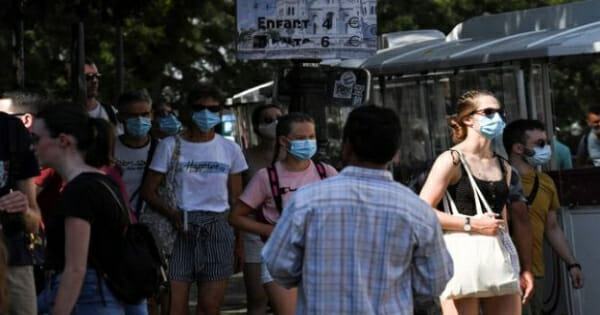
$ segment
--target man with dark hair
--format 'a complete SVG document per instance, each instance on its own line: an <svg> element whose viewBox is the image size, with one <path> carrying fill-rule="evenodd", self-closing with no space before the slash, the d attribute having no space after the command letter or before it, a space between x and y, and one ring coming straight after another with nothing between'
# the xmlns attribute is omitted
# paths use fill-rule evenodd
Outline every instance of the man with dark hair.
<svg viewBox="0 0 600 315"><path fill-rule="evenodd" d="M101 76L96 65L92 60L86 59L84 67L84 72L86 80L86 93L87 97L86 102L86 108L91 118L102 118L112 123L116 128L118 125L116 110L111 105L98 101L99 91L99 81Z"/></svg>
<svg viewBox="0 0 600 315"><path fill-rule="evenodd" d="M600 106L593 106L589 108L586 119L589 129L582 137L578 146L576 158L576 166L579 167L591 166L600 167Z"/></svg>
<svg viewBox="0 0 600 315"><path fill-rule="evenodd" d="M35 232L39 226L40 216L36 201L33 180L39 173L39 168L35 157L31 149L31 139L29 133L18 118L17 118L0 111L0 218L1 228L0 233L6 242L9 255L9 265L7 276L8 298L10 302L7 314L14 314L33 315L37 314L36 294L33 271L33 261L28 246L28 233Z"/></svg>
<svg viewBox="0 0 600 315"><path fill-rule="evenodd" d="M149 133L152 126L152 100L145 90L133 91L126 92L120 95L117 103L119 123L123 126L123 134L118 137L115 143L114 154L116 164L121 168L123 181L128 195L130 204L138 217L142 207L142 203L139 195L143 177L147 163L150 159L156 146L156 141L153 142Z"/></svg>
<svg viewBox="0 0 600 315"><path fill-rule="evenodd" d="M44 103L39 95L33 93L18 91L4 92L0 101L0 110L20 119L28 130L30 130L36 115L43 107Z"/></svg>
<svg viewBox="0 0 600 315"><path fill-rule="evenodd" d="M560 207L557 190L551 177L544 173L536 170L536 167L549 163L551 156L551 150L544 124L537 120L524 119L511 122L504 130L503 141L511 163L521 176L522 185L530 207L529 214L531 223L533 240L532 270L535 277L535 291L531 300L524 308L523 314L542 315L544 291L543 284L544 270L543 241L545 236L553 249L567 265L568 270L572 280L573 287L577 289L583 287L583 277L580 266L571 252L563 232L558 223L556 212Z"/></svg>
<svg viewBox="0 0 600 315"><path fill-rule="evenodd" d="M302 188L291 198L263 251L262 256L274 280L285 287L299 287L297 314L413 314L414 303L437 300L453 273L452 259L446 249L441 228L436 215L427 204L406 187L394 181L387 168L398 151L400 136L399 119L392 110L371 106L363 106L351 112L345 125L341 155L348 165L339 175Z"/></svg>

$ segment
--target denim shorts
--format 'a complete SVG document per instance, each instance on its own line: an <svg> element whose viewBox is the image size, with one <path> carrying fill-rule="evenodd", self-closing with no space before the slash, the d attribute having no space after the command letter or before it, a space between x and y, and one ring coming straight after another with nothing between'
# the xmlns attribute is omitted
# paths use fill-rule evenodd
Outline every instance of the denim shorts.
<svg viewBox="0 0 600 315"><path fill-rule="evenodd" d="M125 315L125 310L123 304L118 301L106 284L104 280L98 281L98 273L93 269L87 269L79 296L73 309L71 315ZM39 314L50 314L59 287L61 275L59 274L52 277L50 282L38 297L38 310Z"/></svg>

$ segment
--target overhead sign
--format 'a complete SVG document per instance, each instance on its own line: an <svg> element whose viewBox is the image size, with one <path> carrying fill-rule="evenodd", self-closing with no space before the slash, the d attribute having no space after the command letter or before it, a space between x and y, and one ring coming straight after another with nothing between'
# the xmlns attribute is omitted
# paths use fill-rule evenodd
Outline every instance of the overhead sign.
<svg viewBox="0 0 600 315"><path fill-rule="evenodd" d="M366 58L374 54L377 48L377 29L376 0L237 0L237 55L239 59L355 59Z"/></svg>

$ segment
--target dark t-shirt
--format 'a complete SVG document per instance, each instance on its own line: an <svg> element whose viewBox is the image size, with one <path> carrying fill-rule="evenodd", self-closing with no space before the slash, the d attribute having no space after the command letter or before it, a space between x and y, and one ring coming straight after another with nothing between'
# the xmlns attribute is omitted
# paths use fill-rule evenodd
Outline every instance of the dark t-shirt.
<svg viewBox="0 0 600 315"><path fill-rule="evenodd" d="M0 197L9 193L11 189L16 190L16 183L21 180L36 177L39 173L39 168L35 157L31 149L31 141L30 134L19 119L2 112L0 112ZM1 211L0 216L0 220L9 255L9 265L13 266L18 265L28 265L32 264L31 256L27 248L27 242L24 232L24 219L23 214L7 214Z"/></svg>
<svg viewBox="0 0 600 315"><path fill-rule="evenodd" d="M82 173L66 184L64 188L56 211L48 216L47 237L47 268L60 272L64 269L65 259L65 228L64 224L66 218L78 218L89 222L91 226L91 231L88 255L87 266L108 272L118 264L119 257L115 257L115 250L123 239L122 233L127 223L127 216L123 214L117 202L105 186L98 182L100 180L108 184L115 194L122 200L118 186L108 176L98 173Z"/></svg>

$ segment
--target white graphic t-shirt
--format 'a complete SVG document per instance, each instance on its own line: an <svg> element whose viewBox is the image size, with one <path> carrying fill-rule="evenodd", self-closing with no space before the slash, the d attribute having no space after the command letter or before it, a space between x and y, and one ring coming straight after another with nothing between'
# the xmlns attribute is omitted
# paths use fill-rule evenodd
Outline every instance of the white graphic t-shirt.
<svg viewBox="0 0 600 315"><path fill-rule="evenodd" d="M116 164L119 165L123 172L122 177L124 183L130 200L130 205L135 208L139 198L139 189L142 179L148 156L148 152L150 148L150 141L146 146L139 148L133 148L126 146L118 137L115 146L115 152L114 152Z"/></svg>
<svg viewBox="0 0 600 315"><path fill-rule="evenodd" d="M228 178L230 174L237 174L247 169L247 165L239 145L217 134L212 141L199 143L191 142L181 139L181 149L177 173L178 188L177 192L178 206L182 211L201 211L223 212L229 209L228 194ZM175 145L175 137L169 137L162 140L158 145L150 166L152 170L162 173L166 173Z"/></svg>

